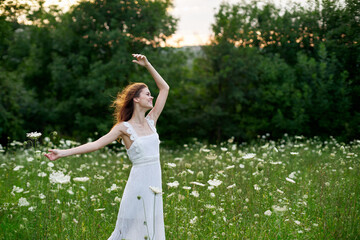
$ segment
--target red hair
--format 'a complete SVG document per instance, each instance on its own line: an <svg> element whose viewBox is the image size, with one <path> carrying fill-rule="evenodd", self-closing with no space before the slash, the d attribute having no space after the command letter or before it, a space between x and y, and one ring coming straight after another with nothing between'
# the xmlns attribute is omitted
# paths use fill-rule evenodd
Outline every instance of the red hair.
<svg viewBox="0 0 360 240"><path fill-rule="evenodd" d="M111 106L115 108L114 113L114 120L115 124L117 124L121 122L130 120L132 116L134 110L134 106L133 99L139 97L142 89L149 87L146 84L142 83L134 83L125 87L122 91L117 94L117 97L113 102Z"/></svg>

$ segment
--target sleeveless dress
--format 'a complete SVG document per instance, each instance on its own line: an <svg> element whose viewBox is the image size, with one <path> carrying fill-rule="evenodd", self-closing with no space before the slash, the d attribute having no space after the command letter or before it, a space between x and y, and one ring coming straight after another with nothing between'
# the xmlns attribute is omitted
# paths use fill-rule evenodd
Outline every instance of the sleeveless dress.
<svg viewBox="0 0 360 240"><path fill-rule="evenodd" d="M150 187L161 190L162 188L160 160L159 157L159 147L160 141L154 125L154 121L147 116L146 120L154 134L143 136L138 136L136 132L130 123L124 122L131 139L133 143L127 151L129 158L132 163L132 167L130 173L129 178L125 187L119 210L115 229L108 240L140 240L144 239L153 240L165 240L165 233L163 213L163 208L162 193L155 193Z"/></svg>

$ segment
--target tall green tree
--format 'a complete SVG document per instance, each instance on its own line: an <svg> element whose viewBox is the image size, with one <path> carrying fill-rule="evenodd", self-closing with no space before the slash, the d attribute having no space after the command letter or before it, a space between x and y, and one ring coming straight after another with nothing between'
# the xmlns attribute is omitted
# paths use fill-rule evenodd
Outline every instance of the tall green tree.
<svg viewBox="0 0 360 240"><path fill-rule="evenodd" d="M32 92L36 106L30 115L24 117L23 129L43 131L57 130L65 135L86 138L90 132L98 131L102 133L109 130L112 121L109 106L118 91L130 82L141 81L142 72L137 69L131 62L131 53L139 52L154 56L159 46L165 43L166 39L175 31L176 21L166 10L173 4L170 0L108 1L84 1L73 7L65 14L55 8L47 10L43 7L43 1L39 1L39 9L27 13L27 17L33 24L29 26L19 25L10 31L19 37L13 40L7 49L9 59L6 64L12 63L13 68L21 79L20 83L26 89Z"/></svg>
<svg viewBox="0 0 360 240"><path fill-rule="evenodd" d="M359 129L355 123L359 123L358 111L354 107L355 102L354 92L358 88L357 77L352 75L357 65L356 60L345 60L348 54L357 57L359 53L357 41L358 36L346 36L345 31L357 31L357 26L349 23L360 20L353 15L349 18L347 14L356 10L358 6L352 1L347 1L345 6L340 6L334 1L317 1L315 5L306 8L296 7L291 10L286 10L282 13L272 3L258 8L256 2L248 4L222 4L215 15L214 34L211 46L203 48L205 55L196 67L199 77L206 87L202 90L208 94L203 99L204 105L198 107L203 110L203 119L211 123L207 127L207 135L216 136L217 141L234 135L239 139L252 139L258 134L270 133L278 138L284 133L327 136L335 135L350 139ZM334 16L340 17L340 23L336 22Z"/></svg>

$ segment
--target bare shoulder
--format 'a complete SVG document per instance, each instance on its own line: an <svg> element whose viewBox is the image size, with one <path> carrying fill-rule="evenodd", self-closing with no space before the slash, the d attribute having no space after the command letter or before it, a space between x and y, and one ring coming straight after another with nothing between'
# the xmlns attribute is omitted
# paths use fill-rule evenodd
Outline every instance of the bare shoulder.
<svg viewBox="0 0 360 240"><path fill-rule="evenodd" d="M125 122L119 122L121 123L116 123L118 124L114 125L113 130L117 131L118 132L120 136L127 135L127 128L124 123Z"/></svg>

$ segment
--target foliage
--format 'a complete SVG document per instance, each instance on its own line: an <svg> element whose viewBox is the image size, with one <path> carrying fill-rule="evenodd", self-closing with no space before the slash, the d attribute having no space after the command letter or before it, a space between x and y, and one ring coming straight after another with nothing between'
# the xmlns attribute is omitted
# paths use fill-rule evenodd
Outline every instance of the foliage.
<svg viewBox="0 0 360 240"><path fill-rule="evenodd" d="M326 137L334 136L348 142L360 135L360 84L360 51L359 47L360 25L359 18L360 4L355 0L345 0L344 6L333 0L322 0L310 1L306 8L295 5L280 10L270 3L258 5L256 1L231 5L223 3L216 14L211 45L198 48L177 49L165 47L167 38L175 31L176 21L166 10L173 4L170 0L108 1L82 1L65 14L55 7L45 10L43 1L32 0L38 8L32 8L17 1L4 1L0 3L0 45L1 91L1 144L6 143L8 138L23 139L26 131L58 132L63 135L83 141L97 133L104 134L111 128L112 121L110 105L117 92L130 82L146 82L156 97L157 89L155 84L147 72L131 63L131 53L138 52L145 54L170 85L171 91L158 128L164 142L169 144L183 142L195 137L213 142L220 141L234 136L238 142L253 139L258 135L268 133L275 138L281 137L284 133ZM24 15L31 24L27 25L20 22L19 17Z"/></svg>
<svg viewBox="0 0 360 240"><path fill-rule="evenodd" d="M62 14L56 9L48 11L41 7L36 11L29 13L28 17L34 24L30 26L17 26L14 30L15 34L10 40L14 42L6 49L7 64L18 71L25 88L35 92L35 99L39 103L36 116L29 123L22 126L34 130L43 130L48 131L59 130L62 134L85 139L89 136L89 132L93 133L97 131L103 134L110 129L112 120L109 105L118 91L130 82L139 81L139 75L131 61L131 53L140 52L151 55L164 40L175 31L176 20L165 11L172 2L159 0L153 1L140 0L142 1L105 1L82 2L72 8L70 12ZM26 120L30 116L21 116Z"/></svg>
<svg viewBox="0 0 360 240"><path fill-rule="evenodd" d="M340 136L346 139L354 138L358 132L359 116L355 102L359 75L353 75L357 64L348 62L360 58L357 36L351 36L345 41L348 31L359 31L359 25L347 23L360 20L353 15L353 19L344 16L350 11L358 11L358 5L348 2L345 7L337 6L334 1L318 2L314 9L295 8L291 10L287 10L282 14L273 5L268 4L261 8L257 7L256 3L248 4L222 4L215 17L216 21L213 27L214 34L211 45L204 48L204 55L195 68L197 77L203 80L204 97L200 100L203 106L198 106L200 116L206 120L206 135L219 140L227 137L234 136L239 139L253 139L256 135L269 133L276 138L286 132L290 134L304 134L308 136ZM344 17L344 22L339 25L329 13ZM347 59L347 54L355 55L351 58Z"/></svg>

